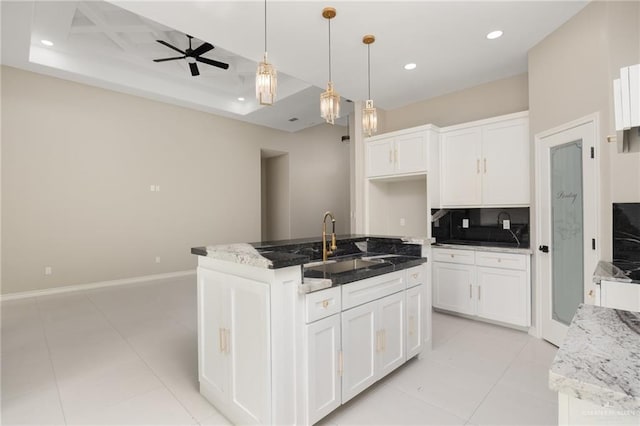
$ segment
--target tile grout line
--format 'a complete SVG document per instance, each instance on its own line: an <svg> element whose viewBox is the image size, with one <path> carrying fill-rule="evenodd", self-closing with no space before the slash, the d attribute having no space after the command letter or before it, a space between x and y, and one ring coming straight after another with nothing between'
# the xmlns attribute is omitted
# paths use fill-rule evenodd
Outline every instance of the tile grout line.
<svg viewBox="0 0 640 426"><path fill-rule="evenodd" d="M40 321L40 324L45 341L46 346L48 355L49 363L53 372L57 395L58 395L58 400L61 411L65 425L67 424L67 416L65 412L64 404L62 402L57 373L53 361L48 337L46 331L45 323L43 319L39 301L39 297L35 297L34 300Z"/></svg>
<svg viewBox="0 0 640 426"><path fill-rule="evenodd" d="M94 303L91 299L89 295L85 295L86 298L105 319L107 322L114 330L126 343L131 349L152 373L164 387L185 411L195 422L195 424L200 425L200 421L194 417L194 416L180 400L176 395L165 382L151 366L146 361L129 341L117 328L110 320L103 310L100 309L98 305ZM182 327L178 322L177 325ZM176 321L172 319L172 323Z"/></svg>

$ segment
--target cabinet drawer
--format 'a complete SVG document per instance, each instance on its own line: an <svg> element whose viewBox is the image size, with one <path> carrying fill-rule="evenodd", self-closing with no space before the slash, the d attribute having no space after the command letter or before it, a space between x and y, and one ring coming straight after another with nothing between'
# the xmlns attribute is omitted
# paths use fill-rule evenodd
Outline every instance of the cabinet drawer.
<svg viewBox="0 0 640 426"><path fill-rule="evenodd" d="M475 252L468 250L446 249L439 249L433 249L432 251L435 262L445 262L454 263L474 265L475 261Z"/></svg>
<svg viewBox="0 0 640 426"><path fill-rule="evenodd" d="M489 252L476 252L476 265L481 266L501 268L507 269L526 270L526 255L509 253Z"/></svg>
<svg viewBox="0 0 640 426"><path fill-rule="evenodd" d="M421 266L420 267L416 267L406 270L407 276L407 288L409 288L422 284L426 282L425 275L425 268Z"/></svg>
<svg viewBox="0 0 640 426"><path fill-rule="evenodd" d="M342 301L344 310L378 299L405 289L405 283L403 279L403 271L400 271L378 276L347 284L341 286L342 290Z"/></svg>
<svg viewBox="0 0 640 426"><path fill-rule="evenodd" d="M341 295L340 286L307 294L305 297L305 307L306 315L305 317L306 323L310 323L337 313L341 312Z"/></svg>

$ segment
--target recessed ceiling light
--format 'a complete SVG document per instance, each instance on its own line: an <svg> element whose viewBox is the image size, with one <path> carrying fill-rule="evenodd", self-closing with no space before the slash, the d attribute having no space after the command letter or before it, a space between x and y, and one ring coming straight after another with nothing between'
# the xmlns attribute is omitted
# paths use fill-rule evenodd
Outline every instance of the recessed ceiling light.
<svg viewBox="0 0 640 426"><path fill-rule="evenodd" d="M41 43L46 46L50 47L54 45L54 43L48 40L44 39L40 41L42 42Z"/></svg>
<svg viewBox="0 0 640 426"><path fill-rule="evenodd" d="M491 40L496 39L502 36L503 34L504 33L500 30L494 30L496 31L492 31L486 35L486 38Z"/></svg>
<svg viewBox="0 0 640 426"><path fill-rule="evenodd" d="M243 102L241 101L245 101L245 98L243 97L238 97L237 100Z"/></svg>
<svg viewBox="0 0 640 426"><path fill-rule="evenodd" d="M417 65L414 63L409 63L404 66L405 71L406 70L411 70L415 69Z"/></svg>

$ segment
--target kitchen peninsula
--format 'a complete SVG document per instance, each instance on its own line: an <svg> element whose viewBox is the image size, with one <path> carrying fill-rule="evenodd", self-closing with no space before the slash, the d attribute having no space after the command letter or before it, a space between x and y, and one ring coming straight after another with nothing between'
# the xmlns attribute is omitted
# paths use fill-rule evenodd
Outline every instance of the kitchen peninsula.
<svg viewBox="0 0 640 426"><path fill-rule="evenodd" d="M192 253L198 255L198 362L200 391L218 410L235 423L284 424L313 424L381 378L431 346L431 292L424 241L420 239L350 235L335 237L335 242L325 243L317 238L258 243L221 245L193 248ZM321 259L330 252L327 262Z"/></svg>

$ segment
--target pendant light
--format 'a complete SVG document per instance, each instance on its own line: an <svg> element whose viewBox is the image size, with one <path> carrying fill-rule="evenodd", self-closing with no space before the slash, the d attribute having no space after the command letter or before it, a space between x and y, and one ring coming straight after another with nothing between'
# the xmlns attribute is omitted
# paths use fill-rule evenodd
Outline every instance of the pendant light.
<svg viewBox="0 0 640 426"><path fill-rule="evenodd" d="M334 124L336 118L339 118L340 114L340 96L336 91L335 93L333 83L331 79L331 21L336 15L336 9L331 7L327 7L322 10L322 15L328 22L329 58L329 79L326 91L321 94L320 101L321 116L325 119L327 123Z"/></svg>
<svg viewBox="0 0 640 426"><path fill-rule="evenodd" d="M268 62L267 57L267 5L265 0L264 3L264 42L265 46L264 53L264 60L258 64L256 75L256 80L255 84L256 88L256 98L261 105L272 105L275 100L277 88L277 72L273 65Z"/></svg>
<svg viewBox="0 0 640 426"><path fill-rule="evenodd" d="M367 45L368 61L368 98L365 103L365 107L362 114L362 121L363 132L370 136L377 131L377 113L376 109L373 105L373 101L371 98L371 76L370 53L370 47L375 41L375 35L365 35L363 38L363 43Z"/></svg>

